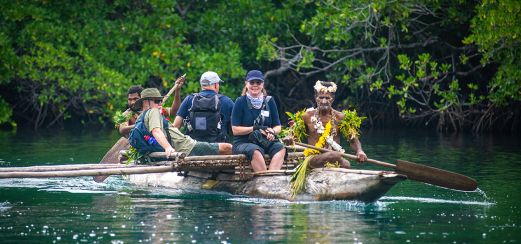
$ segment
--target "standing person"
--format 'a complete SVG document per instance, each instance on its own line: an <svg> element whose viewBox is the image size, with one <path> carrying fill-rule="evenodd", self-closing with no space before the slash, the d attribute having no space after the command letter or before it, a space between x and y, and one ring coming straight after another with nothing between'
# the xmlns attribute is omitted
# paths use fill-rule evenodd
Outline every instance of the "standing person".
<svg viewBox="0 0 521 244"><path fill-rule="evenodd" d="M363 150L360 142L358 138L359 134L359 127L362 119L356 115L356 111L339 111L332 108L337 87L334 82L318 81L314 85L316 108L307 109L302 116L303 123L294 123L294 125L302 125L306 128L290 128L294 131L297 130L306 131L307 137L307 144L336 151L320 154L316 150L306 149L305 154L314 156L310 161L310 167L315 168L323 167L328 162L338 162L342 168L350 168L350 163L341 156L344 151L340 145L340 135L342 134L348 141L351 147L355 152L359 162L367 161L367 156ZM298 140L302 138L290 138ZM349 113L349 118L345 115Z"/></svg>
<svg viewBox="0 0 521 244"><path fill-rule="evenodd" d="M260 70L252 70L247 73L244 89L241 96L237 98L233 107L231 123L234 136L234 143L233 150L234 154L245 154L251 162L252 167L255 172L266 171L267 169L264 158L264 154L268 153L272 159L268 170L280 170L286 153L286 150L283 144L276 141L276 135L280 133L281 129L281 125L276 104L274 100L271 96L267 96L267 92L264 88L264 76Z"/></svg>
<svg viewBox="0 0 521 244"><path fill-rule="evenodd" d="M181 104L173 124L175 128L179 128L184 125L187 135L199 141L214 142L228 142L228 134L231 130L230 125L230 120L232 111L234 104L232 100L228 97L219 93L221 80L217 73L211 71L207 71L201 75L200 81L201 91L190 95L185 98Z"/></svg>
<svg viewBox="0 0 521 244"><path fill-rule="evenodd" d="M130 132L129 142L139 153L144 154L151 152L160 152L164 151L168 154L178 151L187 153L189 155L204 155L227 154L231 154L231 144L227 143L217 143L199 142L183 134L168 121L161 113L163 98L160 93L156 88L146 88L141 93L141 98L136 102L134 106L141 108L142 112L136 123L135 128Z"/></svg>

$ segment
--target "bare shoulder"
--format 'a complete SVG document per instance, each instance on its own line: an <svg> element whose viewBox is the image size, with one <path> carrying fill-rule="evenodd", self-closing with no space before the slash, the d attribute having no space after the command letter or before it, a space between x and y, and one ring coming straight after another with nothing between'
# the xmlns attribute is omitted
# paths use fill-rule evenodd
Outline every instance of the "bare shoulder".
<svg viewBox="0 0 521 244"><path fill-rule="evenodd" d="M333 113L338 120L340 120L344 119L345 115L343 112L333 109Z"/></svg>
<svg viewBox="0 0 521 244"><path fill-rule="evenodd" d="M302 116L303 120L305 121L309 121L309 119L313 116L315 112L315 108L308 108L304 113Z"/></svg>
<svg viewBox="0 0 521 244"><path fill-rule="evenodd" d="M126 116L132 112L130 109L126 109L128 110L126 110L122 113L125 117Z"/></svg>

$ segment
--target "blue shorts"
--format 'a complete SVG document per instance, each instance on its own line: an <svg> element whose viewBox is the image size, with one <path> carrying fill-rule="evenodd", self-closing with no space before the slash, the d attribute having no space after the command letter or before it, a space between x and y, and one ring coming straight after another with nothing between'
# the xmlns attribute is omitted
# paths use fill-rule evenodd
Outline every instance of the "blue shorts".
<svg viewBox="0 0 521 244"><path fill-rule="evenodd" d="M253 153L257 150L263 155L267 153L270 157L271 158L277 153L283 149L284 149L284 145L282 143L278 142L273 142L268 148L264 148L259 145L252 143L242 142L238 142L233 145L233 154L242 154L246 155L247 159L251 162L253 155ZM287 151L285 156L286 158L287 153Z"/></svg>

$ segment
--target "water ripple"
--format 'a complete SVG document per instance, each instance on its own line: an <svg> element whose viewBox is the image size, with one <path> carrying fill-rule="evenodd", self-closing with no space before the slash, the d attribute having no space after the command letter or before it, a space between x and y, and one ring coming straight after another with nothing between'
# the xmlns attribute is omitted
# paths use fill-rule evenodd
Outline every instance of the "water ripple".
<svg viewBox="0 0 521 244"><path fill-rule="evenodd" d="M0 202L0 212L8 210L11 208L12 208L12 204L10 202L6 201L4 202Z"/></svg>

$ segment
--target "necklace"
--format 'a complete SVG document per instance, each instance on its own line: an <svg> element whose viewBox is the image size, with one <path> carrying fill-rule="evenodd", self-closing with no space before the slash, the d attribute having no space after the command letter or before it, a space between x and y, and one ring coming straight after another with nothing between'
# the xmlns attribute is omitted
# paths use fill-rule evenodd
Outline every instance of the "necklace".
<svg viewBox="0 0 521 244"><path fill-rule="evenodd" d="M334 141L334 137L338 134L337 133L336 119L334 115L333 110L331 110L331 117L328 123L330 127L327 134L324 134L325 130L324 126L318 115L318 109L314 109L316 110L311 118L311 123L312 121L313 125L317 132L321 135L319 139L325 140L325 144L323 141L320 146L321 148L326 146L327 144L327 148L330 149L344 153L345 151L338 143Z"/></svg>
<svg viewBox="0 0 521 244"><path fill-rule="evenodd" d="M316 129L317 133L322 134L324 133L324 126L318 114L318 109L315 109L313 116L311 118L311 122L313 123L313 127ZM331 136L334 136L333 137L337 135L336 120L332 109L331 111L331 116L329 121L327 122L331 122L332 125Z"/></svg>

